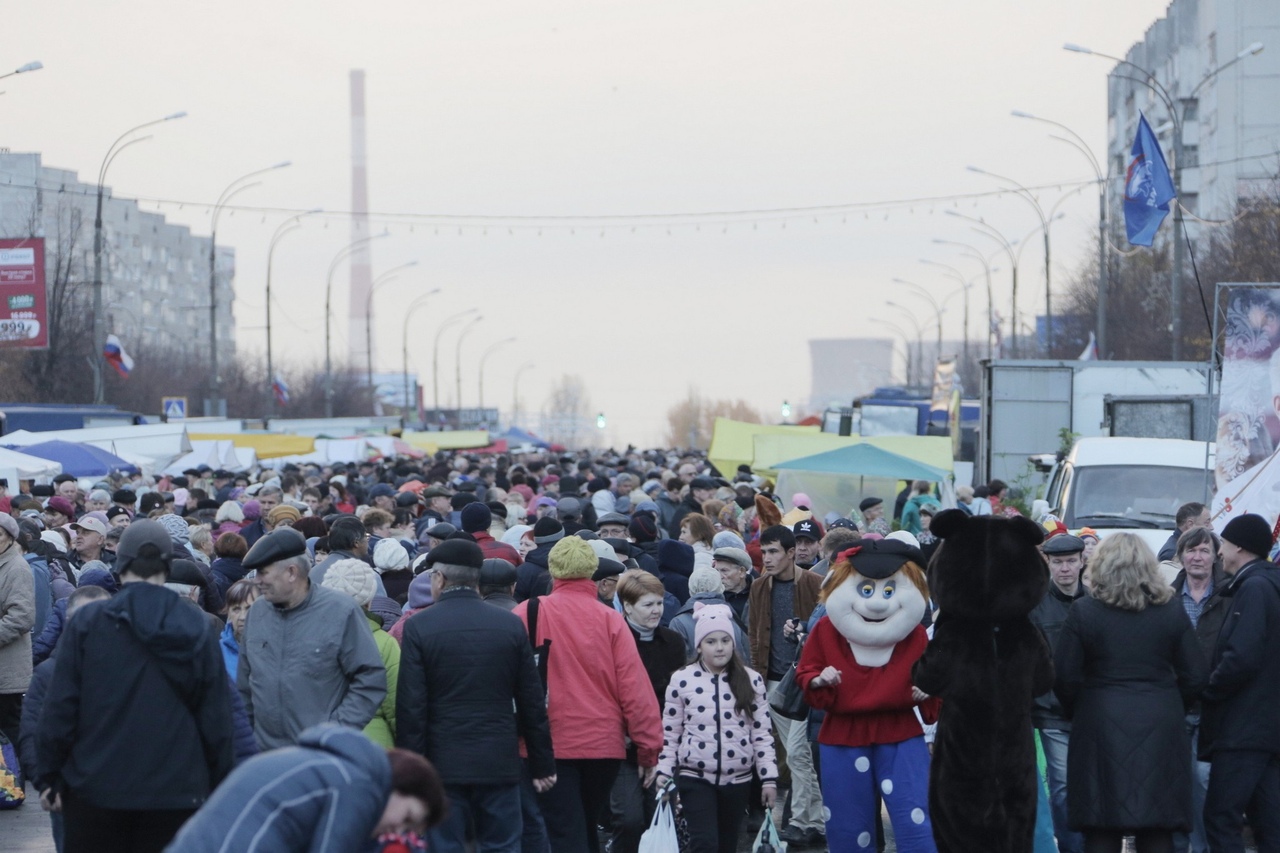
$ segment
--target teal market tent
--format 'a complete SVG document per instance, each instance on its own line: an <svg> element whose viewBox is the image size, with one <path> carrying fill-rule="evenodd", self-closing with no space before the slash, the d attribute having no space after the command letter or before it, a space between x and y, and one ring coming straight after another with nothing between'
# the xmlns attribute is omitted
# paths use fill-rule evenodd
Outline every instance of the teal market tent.
<svg viewBox="0 0 1280 853"><path fill-rule="evenodd" d="M924 480L936 483L946 478L950 472L880 448L868 443L860 443L779 463L772 466L777 470L805 471L840 475L881 478L896 480Z"/></svg>

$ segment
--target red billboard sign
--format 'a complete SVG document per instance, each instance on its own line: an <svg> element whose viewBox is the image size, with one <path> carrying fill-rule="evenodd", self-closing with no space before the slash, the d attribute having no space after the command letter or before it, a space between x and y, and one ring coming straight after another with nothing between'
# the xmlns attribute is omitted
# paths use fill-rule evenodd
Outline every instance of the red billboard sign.
<svg viewBox="0 0 1280 853"><path fill-rule="evenodd" d="M45 276L45 254L43 238L0 239L0 347L14 347L36 349L47 349L49 345L49 336Z"/></svg>

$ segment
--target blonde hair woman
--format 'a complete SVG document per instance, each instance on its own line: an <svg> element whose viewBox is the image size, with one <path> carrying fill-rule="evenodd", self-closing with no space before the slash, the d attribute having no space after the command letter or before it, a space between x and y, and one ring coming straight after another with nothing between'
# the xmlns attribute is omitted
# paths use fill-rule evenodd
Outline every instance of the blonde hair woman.
<svg viewBox="0 0 1280 853"><path fill-rule="evenodd" d="M1191 829L1190 745L1184 714L1206 683L1206 663L1187 614L1170 587L1162 582L1154 553L1137 534L1116 533L1102 541L1090 561L1092 595L1075 601L1067 617L1055 655L1057 677L1055 691L1072 723L1067 765L1069 825L1085 835L1085 853L1120 853L1124 835L1136 836L1138 853L1172 852L1172 833Z"/></svg>

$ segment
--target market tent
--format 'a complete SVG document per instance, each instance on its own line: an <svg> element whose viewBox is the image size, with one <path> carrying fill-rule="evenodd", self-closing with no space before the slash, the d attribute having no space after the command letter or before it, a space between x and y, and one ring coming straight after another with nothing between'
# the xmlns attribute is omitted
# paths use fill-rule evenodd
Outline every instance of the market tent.
<svg viewBox="0 0 1280 853"><path fill-rule="evenodd" d="M819 434L818 428L787 425L769 425L740 422L725 418L716 418L708 458L725 478L734 477L739 464L754 464L753 438L760 435L794 435Z"/></svg>
<svg viewBox="0 0 1280 853"><path fill-rule="evenodd" d="M310 454L315 448L315 439L306 436L256 432L244 433L191 433L190 438L193 443L198 440L229 441L237 448L253 448L258 459Z"/></svg>
<svg viewBox="0 0 1280 853"><path fill-rule="evenodd" d="M424 456L424 452L393 436L366 436L362 438L385 459L392 459L398 456L420 459Z"/></svg>
<svg viewBox="0 0 1280 853"><path fill-rule="evenodd" d="M18 480L34 480L51 478L62 473L62 466L58 462L12 450L0 448L0 478L7 481L10 493L18 494Z"/></svg>
<svg viewBox="0 0 1280 853"><path fill-rule="evenodd" d="M62 467L64 472L78 478L105 476L114 471L137 473L138 467L126 460L93 445L67 441L55 440L26 446L22 448L22 453L58 462Z"/></svg>
<svg viewBox="0 0 1280 853"><path fill-rule="evenodd" d="M490 434L485 430L459 430L455 431L407 431L401 436L405 442L416 448L433 453L437 450L471 449L486 447L491 443Z"/></svg>
<svg viewBox="0 0 1280 853"><path fill-rule="evenodd" d="M529 445L547 450L551 445L532 433L518 427L513 426L504 433L498 438L506 439L509 446L514 446Z"/></svg>
<svg viewBox="0 0 1280 853"><path fill-rule="evenodd" d="M160 470L192 449L185 427L181 422L159 424L125 425L67 430L34 432L22 430L7 434L0 441L6 445L22 448L47 441L57 440L89 444L142 465L144 469Z"/></svg>
<svg viewBox="0 0 1280 853"><path fill-rule="evenodd" d="M794 470L853 476L874 477L901 480L924 480L935 482L943 480L949 472L881 448L866 442L779 463L773 467L778 470Z"/></svg>
<svg viewBox="0 0 1280 853"><path fill-rule="evenodd" d="M868 444L947 472L951 472L953 446L950 438L943 436L894 435L888 436L843 436L833 433L768 434L756 436L753 440L753 471L763 476L775 476L779 463L850 446Z"/></svg>

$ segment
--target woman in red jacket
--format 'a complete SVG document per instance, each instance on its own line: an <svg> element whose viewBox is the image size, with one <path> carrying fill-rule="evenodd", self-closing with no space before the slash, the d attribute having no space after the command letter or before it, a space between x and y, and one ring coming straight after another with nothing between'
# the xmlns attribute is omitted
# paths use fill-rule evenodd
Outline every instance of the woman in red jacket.
<svg viewBox="0 0 1280 853"><path fill-rule="evenodd" d="M819 733L823 796L828 805L827 837L831 853L865 851L874 843L877 814L876 788L884 799L900 853L936 853L928 811L929 754L914 707L919 704L926 723L937 719L938 700L926 697L912 686L911 670L928 643L921 623L929 597L920 550L893 539L866 541L841 553L820 594L828 612L815 626L803 650L796 677L812 707L827 711Z"/></svg>
<svg viewBox="0 0 1280 853"><path fill-rule="evenodd" d="M620 765L627 752L627 737L633 742L645 788L652 784L663 740L659 707L633 637L621 613L600 605L592 578L599 560L587 541L572 535L559 540L548 556L548 569L554 581L551 594L523 602L513 611L528 627L547 683L548 711L556 762L556 785L538 797L551 849L557 853L597 853L599 845L597 834Z"/></svg>

